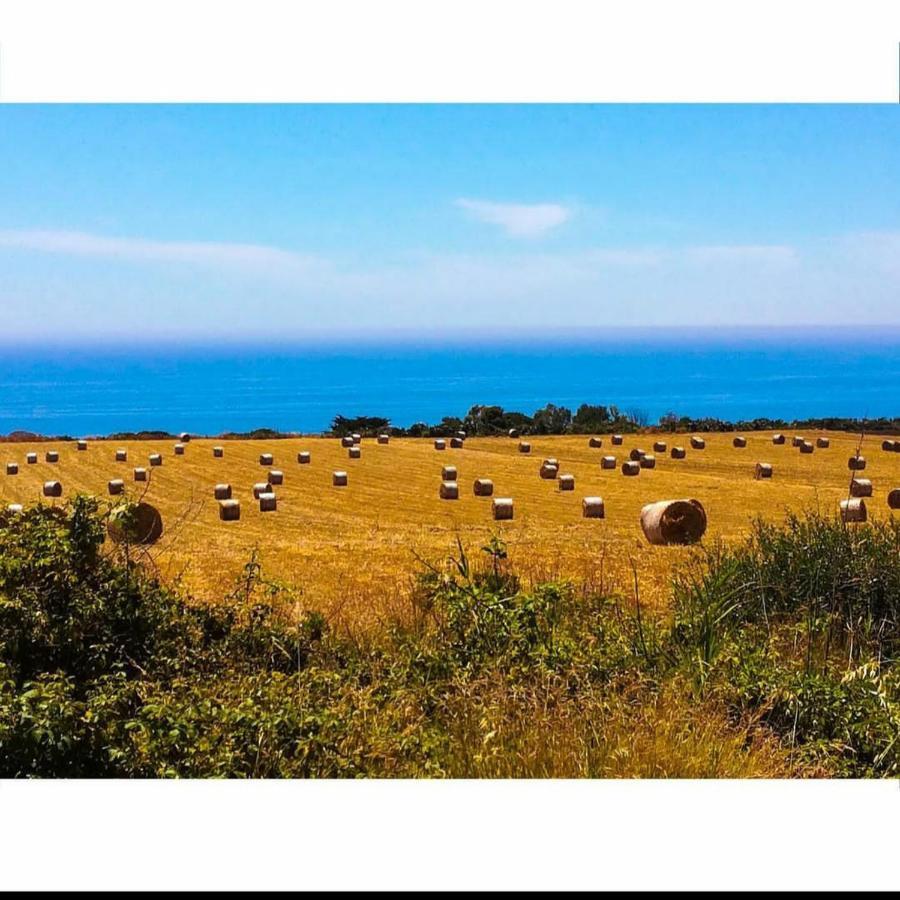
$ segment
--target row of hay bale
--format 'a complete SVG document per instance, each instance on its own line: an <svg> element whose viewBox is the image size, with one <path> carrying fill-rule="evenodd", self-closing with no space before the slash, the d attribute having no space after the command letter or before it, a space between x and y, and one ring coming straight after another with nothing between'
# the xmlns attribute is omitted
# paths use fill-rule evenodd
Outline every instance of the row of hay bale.
<svg viewBox="0 0 900 900"><path fill-rule="evenodd" d="M692 449L704 450L706 445L705 439L697 435L691 435L690 442ZM736 448L747 448L749 439L742 435L733 436L732 445ZM602 448L604 439L594 436L589 438L588 444L589 448ZM659 440L653 444L654 451L658 453L665 453L667 448L667 442ZM778 433L772 436L772 443L778 445L787 443L785 435ZM818 448L828 448L830 444L830 438L820 437L815 440ZM793 446L797 447L810 443L801 437L793 437L792 442ZM623 435L612 435L611 439L612 445L622 445L624 441ZM897 450L900 451L900 441L892 443L897 443Z"/></svg>
<svg viewBox="0 0 900 900"><path fill-rule="evenodd" d="M449 445L451 449L459 449L463 448L465 439L458 436L450 438ZM448 445L447 440L442 438L434 439L433 445L435 450L440 451L446 450Z"/></svg>
<svg viewBox="0 0 900 900"><path fill-rule="evenodd" d="M44 455L46 463L54 464L59 462L59 452L55 450L47 450ZM31 451L26 453L25 458L26 464L33 465L38 463L38 453ZM6 466L7 474L18 474L18 464L13 462L8 462Z"/></svg>
<svg viewBox="0 0 900 900"><path fill-rule="evenodd" d="M644 506L640 514L640 525L645 536L650 543L656 545L691 544L700 540L707 529L707 518L703 505L696 499L659 500ZM582 504L584 518L605 518L605 506L602 497L584 497ZM511 498L493 500L493 515L495 520L512 519L514 514L513 502Z"/></svg>
<svg viewBox="0 0 900 900"><path fill-rule="evenodd" d="M705 449L705 439L697 435L691 435L690 442L694 449ZM736 448L744 448L748 446L748 439L742 435L733 436L732 445ZM602 438L595 436L589 438L588 444L590 448L600 448L604 445ZM825 437L817 437L816 446L820 448L829 448L831 439ZM787 443L785 434L777 433L772 438L772 443L778 445ZM661 453L666 451L666 441L659 440L654 443L654 451ZM623 435L612 435L611 439L612 445L622 445L624 441ZM804 438L796 436L792 440L793 446L797 447L806 442ZM900 450L900 442L894 442L898 444Z"/></svg>

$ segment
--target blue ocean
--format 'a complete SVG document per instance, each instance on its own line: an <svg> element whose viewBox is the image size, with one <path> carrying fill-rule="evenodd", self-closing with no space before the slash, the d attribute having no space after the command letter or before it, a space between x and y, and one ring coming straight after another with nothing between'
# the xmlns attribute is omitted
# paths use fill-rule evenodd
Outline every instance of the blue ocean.
<svg viewBox="0 0 900 900"><path fill-rule="evenodd" d="M208 434L264 428L308 432L325 430L335 414L385 416L398 426L437 421L444 415L462 416L473 404L495 404L528 413L550 402L576 409L582 402L612 404L654 423L664 413L733 420L766 417L793 419L826 416L869 418L900 415L900 330L787 331L726 334L680 330L496 342L419 343L378 341L352 346L180 346L0 348L0 434L22 429L44 434L101 435L118 431L161 430Z"/></svg>

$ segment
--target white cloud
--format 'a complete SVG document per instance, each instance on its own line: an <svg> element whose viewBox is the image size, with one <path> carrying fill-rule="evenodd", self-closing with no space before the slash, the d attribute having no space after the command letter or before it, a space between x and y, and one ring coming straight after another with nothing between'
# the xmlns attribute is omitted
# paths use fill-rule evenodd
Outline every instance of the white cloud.
<svg viewBox="0 0 900 900"><path fill-rule="evenodd" d="M321 263L317 258L263 245L240 243L188 241L163 241L135 238L109 237L78 231L46 230L0 230L0 247L69 255L94 257L127 261L180 263L218 267L229 266L258 269L264 271L276 267L281 270L306 270Z"/></svg>
<svg viewBox="0 0 900 900"><path fill-rule="evenodd" d="M737 262L745 262L761 264L782 264L795 262L797 255L796 250L792 247L785 245L708 245L687 248L685 255L690 261L706 264L720 262L732 263Z"/></svg>
<svg viewBox="0 0 900 900"><path fill-rule="evenodd" d="M76 333L101 334L112 327L143 334L149 326L139 312L150 303L155 311L153 326L204 334L269 334L269 321L279 322L279 334L374 334L401 327L412 331L474 329L486 335L503 331L631 325L837 324L847 321L899 324L898 290L900 233L842 235L791 245L781 243L602 246L550 250L532 245L508 247L503 251L350 253L319 257L259 244L163 241L111 237L68 231L0 231L0 248L16 248L73 258L93 258L94 266L0 265L0 308L4 308L6 334L37 334L47 320ZM142 265L141 278L124 277L115 263L124 259ZM264 303L270 317L261 323L258 303Z"/></svg>
<svg viewBox="0 0 900 900"><path fill-rule="evenodd" d="M529 238L541 236L563 224L571 218L573 213L572 209L563 205L554 203L536 204L519 204L501 203L465 198L461 198L455 201L457 206L479 221L498 226L509 236Z"/></svg>
<svg viewBox="0 0 900 900"><path fill-rule="evenodd" d="M900 274L900 231L892 231L876 232L872 231L852 234L845 237L843 241L843 251L861 264L895 274Z"/></svg>

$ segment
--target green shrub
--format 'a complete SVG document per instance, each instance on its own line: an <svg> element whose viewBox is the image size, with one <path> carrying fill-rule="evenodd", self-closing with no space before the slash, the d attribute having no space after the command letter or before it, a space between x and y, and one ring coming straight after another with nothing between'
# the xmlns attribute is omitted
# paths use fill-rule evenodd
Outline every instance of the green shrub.
<svg viewBox="0 0 900 900"><path fill-rule="evenodd" d="M847 775L894 775L900 771L900 681L891 656L897 640L898 528L875 525L851 530L813 515L778 527L759 523L746 543L700 554L674 578L671 609L651 614L635 602L582 592L564 581L525 586L510 569L505 544L495 537L471 560L461 545L447 567L426 566L418 577L414 621L397 621L380 633L353 637L333 634L321 614L306 611L299 589L265 578L256 556L250 558L234 590L217 605L196 605L163 584L125 548L104 547L105 515L96 502L79 496L66 508L36 507L0 521L0 777L311 777L497 775L745 775L757 765L760 772L814 772Z"/></svg>
<svg viewBox="0 0 900 900"><path fill-rule="evenodd" d="M673 669L689 671L697 688L723 696L740 714L751 712L779 735L793 753L847 775L895 775L900 757L900 679L894 665L900 634L900 522L883 522L848 528L838 520L811 514L791 517L782 525L758 521L748 539L737 547L713 547L676 575L673 587L673 622L664 650Z"/></svg>

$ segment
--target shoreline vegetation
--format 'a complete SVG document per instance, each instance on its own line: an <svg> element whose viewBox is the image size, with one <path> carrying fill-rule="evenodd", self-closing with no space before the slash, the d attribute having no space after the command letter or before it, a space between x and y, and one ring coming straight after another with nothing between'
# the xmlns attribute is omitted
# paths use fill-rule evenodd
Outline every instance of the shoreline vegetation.
<svg viewBox="0 0 900 900"><path fill-rule="evenodd" d="M110 510L82 495L62 507L32 506L15 515L0 514L0 777L893 777L900 773L900 674L895 664L900 636L900 520L851 527L812 512L775 525L757 519L750 534L738 544L709 543L687 554L672 571L667 604L648 608L638 594L564 579L525 582L512 567L499 534L480 547L458 545L445 563L412 568L411 614L388 620L373 634L340 628L303 602L302 570L296 586L270 580L252 555L238 581L215 605L193 603L183 586L165 584L141 547L104 542Z"/></svg>
<svg viewBox="0 0 900 900"><path fill-rule="evenodd" d="M670 412L665 414L653 425L641 411L623 411L614 406L582 404L574 414L566 407L548 404L530 415L498 406L473 405L464 417L446 416L437 423L418 422L406 427L395 426L387 417L335 415L329 429L323 432L290 432L264 428L248 431L192 436L232 440L273 440L315 435L341 437L354 433L367 437L387 433L394 437L451 437L464 430L469 437L506 436L513 430L520 435L588 435L613 431L625 434L739 432L782 430L819 430L877 434L900 434L900 417L883 417L868 419L845 417L822 417L791 420L764 418L732 421L711 417L694 418ZM160 440L177 439L178 434L163 430L118 431L107 435L81 435L77 437L110 440ZM69 435L46 435L21 430L0 436L0 442L13 443L49 441L75 441L76 437Z"/></svg>

